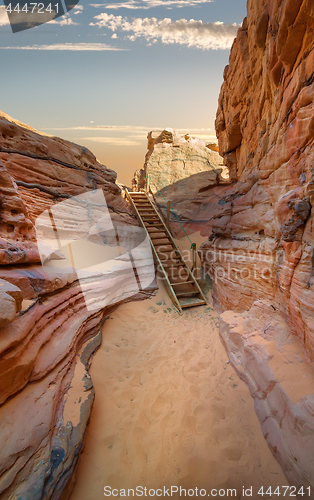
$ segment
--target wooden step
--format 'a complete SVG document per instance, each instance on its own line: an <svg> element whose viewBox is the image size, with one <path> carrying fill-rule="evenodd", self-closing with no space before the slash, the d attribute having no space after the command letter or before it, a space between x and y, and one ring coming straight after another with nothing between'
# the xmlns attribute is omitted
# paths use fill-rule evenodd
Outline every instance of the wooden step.
<svg viewBox="0 0 314 500"><path fill-rule="evenodd" d="M166 236L151 236L149 237L153 240L157 240L166 239L169 241L170 241L172 240L168 237L170 236L164 235Z"/></svg>
<svg viewBox="0 0 314 500"><path fill-rule="evenodd" d="M180 264L180 265L184 266L186 265L182 262L177 261L180 260L176 257L172 260L168 258L164 259L162 259L159 257L160 262L163 263L169 263L165 265L169 266L167 267L175 266L176 264ZM173 262L171 266L170 263L172 262Z"/></svg>
<svg viewBox="0 0 314 500"><path fill-rule="evenodd" d="M170 281L172 286L175 286L175 284L174 280L177 279L181 279L179 280L186 279L188 278L188 274L186 274L183 276L169 274L169 279ZM183 270L181 270L181 275L183 272ZM190 286L192 285L188 285L186 286ZM174 289L177 290L179 289Z"/></svg>
<svg viewBox="0 0 314 500"><path fill-rule="evenodd" d="M151 238L152 242L155 247L158 246L167 246L171 244L171 240L170 240L165 237L166 238L159 237ZM164 242L161 241L164 240Z"/></svg>
<svg viewBox="0 0 314 500"><path fill-rule="evenodd" d="M151 227L164 227L164 225L162 224L153 224L155 225ZM145 226L147 223L148 225L148 223L147 221L145 225L145 223L144 221Z"/></svg>
<svg viewBox="0 0 314 500"><path fill-rule="evenodd" d="M189 292L180 292L176 293L176 296L179 298L187 297L191 297L195 296L196 299L198 297L196 296L200 293L199 292L193 291Z"/></svg>
<svg viewBox="0 0 314 500"><path fill-rule="evenodd" d="M168 249L162 250L158 248L158 247L154 245L154 247L157 253L159 254L159 258L161 259L161 257L165 257L164 261L165 260L172 261L176 261L180 258L179 257L177 253L176 254L173 248L172 249Z"/></svg>
<svg viewBox="0 0 314 500"><path fill-rule="evenodd" d="M174 249L175 248L163 250L159 250L157 249L159 248L154 245L155 250L161 254L164 253L166 258L163 260L168 260L169 262L177 260L183 263L183 260L180 255L179 252ZM171 253L173 255L170 257Z"/></svg>
<svg viewBox="0 0 314 500"><path fill-rule="evenodd" d="M162 252L169 253L169 252L171 253L173 252L177 254L178 255L180 255L179 251L176 250L175 247L170 248L172 249L169 248L169 249L160 250L161 254ZM156 246L154 245L156 250L159 251L158 249L159 247L162 248L170 246L170 244L168 245L164 244L164 245L157 244Z"/></svg>
<svg viewBox="0 0 314 500"><path fill-rule="evenodd" d="M190 284L194 284L194 281L184 281L186 282L174 283L176 282L170 284L173 286L176 286ZM197 293L199 292L194 292Z"/></svg>
<svg viewBox="0 0 314 500"><path fill-rule="evenodd" d="M161 243L155 242L157 243L153 242L153 243L155 247L156 248L160 248L158 247L165 249L165 248L170 247L171 247L177 254L178 252L175 248L174 244L170 241L170 242Z"/></svg>
<svg viewBox="0 0 314 500"><path fill-rule="evenodd" d="M174 280L179 279L187 279L189 276L188 272L185 267L181 268L178 266L174 266L174 267L173 271L179 270L178 271L178 273L172 272L168 271L169 280L170 279ZM184 273L183 277L182 274L182 273Z"/></svg>
<svg viewBox="0 0 314 500"><path fill-rule="evenodd" d="M176 267L185 267L185 264L182 262L175 262L171 264L163 264L163 267L167 268ZM162 261L161 259L161 262L168 262L166 261Z"/></svg>
<svg viewBox="0 0 314 500"><path fill-rule="evenodd" d="M202 300L202 301L192 303L188 303L184 304L180 303L181 308L184 309L182 308L187 308L197 306L205 305L207 304L206 302Z"/></svg>
<svg viewBox="0 0 314 500"><path fill-rule="evenodd" d="M167 244L153 243L153 244L155 248L158 253L171 253L173 252L177 254L178 256L178 252L175 249L175 247L171 246L170 242L169 244ZM176 256L175 258L177 258Z"/></svg>

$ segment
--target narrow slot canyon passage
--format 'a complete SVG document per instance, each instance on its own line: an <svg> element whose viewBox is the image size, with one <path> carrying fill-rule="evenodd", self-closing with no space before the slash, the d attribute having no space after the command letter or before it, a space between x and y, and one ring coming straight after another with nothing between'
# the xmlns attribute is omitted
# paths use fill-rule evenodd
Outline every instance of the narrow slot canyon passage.
<svg viewBox="0 0 314 500"><path fill-rule="evenodd" d="M96 500L104 497L104 487L126 489L139 486L155 489L174 486L209 490L216 488L237 488L237 498L242 498L242 487L253 487L255 493L261 486L274 488L289 484L264 440L254 408L254 403L245 384L239 379L228 362L227 355L219 338L218 317L213 308L209 291L208 306L194 307L179 315L173 306L160 280L158 295L142 302L133 302L120 306L103 325L103 343L95 355L90 371L96 393L96 397L78 471L76 484L70 500ZM176 493L170 498L180 498Z"/></svg>

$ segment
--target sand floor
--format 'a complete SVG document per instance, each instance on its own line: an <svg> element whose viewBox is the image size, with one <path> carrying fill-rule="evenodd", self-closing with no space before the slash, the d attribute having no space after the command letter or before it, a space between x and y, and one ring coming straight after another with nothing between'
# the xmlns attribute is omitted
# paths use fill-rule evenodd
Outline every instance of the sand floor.
<svg viewBox="0 0 314 500"><path fill-rule="evenodd" d="M243 498L242 487L254 486L252 498L264 498L256 493L261 486L274 488L288 483L264 440L248 389L238 378L231 367L219 337L217 315L211 305L188 309L180 316L173 307L162 285L157 296L142 302L121 305L105 323L103 329L103 342L92 363L91 374L96 392L96 398L74 489L70 500L95 500L104 498L104 488L131 489L139 486L155 489L174 486L190 489L206 489L206 496L214 496L212 489L237 489L237 498ZM158 491L150 497L147 489L147 498L167 498L168 494ZM179 498L179 494L174 492L171 498Z"/></svg>

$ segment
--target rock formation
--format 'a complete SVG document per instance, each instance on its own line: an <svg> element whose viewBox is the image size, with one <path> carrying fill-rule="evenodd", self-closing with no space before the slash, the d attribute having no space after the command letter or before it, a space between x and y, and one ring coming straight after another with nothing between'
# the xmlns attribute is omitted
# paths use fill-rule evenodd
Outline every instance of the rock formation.
<svg viewBox="0 0 314 500"><path fill-rule="evenodd" d="M37 239L39 231L48 231L49 227L60 236L60 232L39 214L49 214L74 243L78 232L76 219L81 222L81 214L66 213L62 220L56 220L57 208L77 195L79 204L81 193L103 193L114 228L132 226L132 235L136 234L137 222L115 181L116 174L99 163L90 151L70 142L42 134L0 113L0 199L1 203L0 254L0 415L1 422L0 445L0 498L4 500L14 499L27 500L53 499L66 498L71 488L94 398L94 390L88 371L92 356L101 341L100 328L107 315L121 302L143 298L153 292L154 286L142 292L137 287L130 293L130 283L136 283L132 266L128 267L124 255L115 260L115 266L106 270L106 275L96 272L79 280L77 272L71 266L55 267L52 262L66 262L66 256L46 244L46 254ZM91 227L91 239L99 237L98 232ZM89 216L98 210L96 203ZM141 267L146 273L147 262Z"/></svg>
<svg viewBox="0 0 314 500"><path fill-rule="evenodd" d="M269 368L272 356L269 347L272 341L281 349L284 336L286 344L293 341L292 335L299 338L308 357L314 360L314 239L312 206L314 202L313 190L314 132L313 118L314 100L314 6L309 0L247 0L248 14L233 44L228 65L225 69L216 119L216 129L220 151L234 184L223 196L213 214L212 233L201 249L203 264L212 275L216 305L222 313L221 333L233 366L249 386L265 437L291 483L299 487L314 486L314 473L311 456L314 444L314 392L293 402L273 370ZM300 374L299 387L302 396L302 378ZM286 332L278 340L278 330Z"/></svg>
<svg viewBox="0 0 314 500"><path fill-rule="evenodd" d="M166 129L162 131L151 131L148 135L148 148L143 169L136 171L132 183L132 189L136 191L145 188L148 180L150 190L153 194L159 208L165 217L167 212L167 200L171 203L170 219L172 232L179 237L184 235L177 220L184 222L185 229L189 234L200 230L203 236L210 235L211 222L208 218L208 214L216 204L218 199L222 197L229 182L228 171L218 153L216 144L209 143L201 139L195 138L188 134L183 136L173 129Z"/></svg>

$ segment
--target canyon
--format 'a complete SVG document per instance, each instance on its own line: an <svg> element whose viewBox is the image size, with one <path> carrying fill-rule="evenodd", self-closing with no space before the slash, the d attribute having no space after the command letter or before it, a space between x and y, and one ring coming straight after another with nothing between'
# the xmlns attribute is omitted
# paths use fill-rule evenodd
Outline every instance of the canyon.
<svg viewBox="0 0 314 500"><path fill-rule="evenodd" d="M216 146L169 129L150 132L144 167L135 173L132 186L135 191L149 187L164 217L168 200L172 206L170 227L176 237L183 237L182 224L189 235L197 231L206 239L198 252L203 267L212 279L214 305L219 317L220 336L232 367L250 391L265 440L291 484L298 488L314 488L312 457L314 445L314 381L312 367L314 355L314 242L313 238L314 90L314 7L309 0L247 0L248 13L233 44L220 93L216 121L219 155ZM134 272L121 255L110 254L116 263L108 272L79 276L59 244L59 236L74 243L83 238L91 245L99 243L110 219L110 230L105 240L111 249L121 228L131 228L133 246L138 243L138 223L116 180L116 173L100 164L88 149L58 138L46 136L0 112L0 387L1 448L0 455L0 500L69 499L95 395L89 371L93 356L101 342L101 328L108 316L122 303L151 297L157 286L150 275L151 261L142 253L138 270L147 282L145 291L134 285ZM90 209L89 201L98 191L105 195L105 217L101 213L102 201L98 197ZM81 221L79 230L70 220Z"/></svg>

